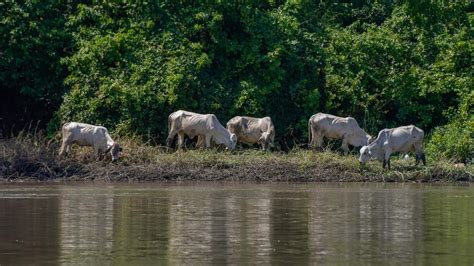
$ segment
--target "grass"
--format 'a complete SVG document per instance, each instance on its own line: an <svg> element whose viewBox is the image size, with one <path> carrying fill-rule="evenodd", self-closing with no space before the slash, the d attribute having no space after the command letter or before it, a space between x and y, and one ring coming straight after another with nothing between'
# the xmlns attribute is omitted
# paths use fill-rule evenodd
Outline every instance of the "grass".
<svg viewBox="0 0 474 266"><path fill-rule="evenodd" d="M122 156L117 163L112 163L109 158L98 161L93 157L92 148L74 146L70 154L65 157L58 156L59 142L50 140L40 134L21 134L14 138L0 140L0 178L11 181L36 180L72 181L92 180L106 182L149 181L211 181L224 180L228 181L277 182L421 182L473 182L474 168L471 164L463 168L456 168L453 163L445 160L437 161L428 161L428 166L414 166L414 157L407 161L393 157L392 162L392 170L383 170L380 162L372 161L365 167L360 166L355 153L346 156L330 151L318 152L302 149L294 149L288 153L276 152L267 153L254 149L243 149L231 152L216 149L204 150L182 150L168 152L165 147L149 145L132 139L120 139L123 150Z"/></svg>

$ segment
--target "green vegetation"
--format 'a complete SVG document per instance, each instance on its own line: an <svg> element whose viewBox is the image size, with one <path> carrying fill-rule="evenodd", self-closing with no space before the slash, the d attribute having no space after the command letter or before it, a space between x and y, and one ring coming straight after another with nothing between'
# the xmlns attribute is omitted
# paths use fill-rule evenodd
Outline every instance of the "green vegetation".
<svg viewBox="0 0 474 266"><path fill-rule="evenodd" d="M97 162L90 147L83 148L75 146L67 157L57 156L60 144L40 135L21 134L16 138L0 140L0 177L10 181L39 180L66 181L92 180L105 182L152 181L215 181L220 180L231 181L272 182L324 182L328 181L351 182L472 182L474 178L474 165L471 164L458 169L451 162L444 160L433 162L428 161L428 166L415 166L413 157L409 160L392 160L392 171L383 170L380 161L371 161L366 167L361 167L355 154L345 156L331 151L317 152L299 149L294 149L287 153L278 152L268 153L253 149L238 150L233 152L214 149L208 150L193 150L169 152L163 147L159 147L131 139L121 139L120 143L125 148L121 159L116 163L110 163L110 157Z"/></svg>
<svg viewBox="0 0 474 266"><path fill-rule="evenodd" d="M436 128L427 147L427 152L431 157L439 159L439 158L450 159L454 161L463 161L470 157L472 164L474 156L474 120L471 119L467 121L457 120L445 126Z"/></svg>
<svg viewBox="0 0 474 266"><path fill-rule="evenodd" d="M67 92L69 87L64 85L64 80L69 73L66 66L60 63L61 58L68 56L73 52L72 45L73 41L71 31L65 28L68 14L73 13L74 5L67 4L66 1L17 1L7 0L0 2L0 135L10 135L12 128L15 132L22 129L32 122L41 121L40 125L44 127L61 104L63 95Z"/></svg>
<svg viewBox="0 0 474 266"><path fill-rule="evenodd" d="M165 143L168 114L180 108L203 113L215 113L223 124L234 115L271 116L276 126L278 148L287 151L307 141L306 122L313 113L322 112L355 117L368 132L375 136L381 128L413 124L428 132L427 149L434 159L469 163L473 158L474 47L472 26L474 15L471 1L432 2L426 1L248 1L155 1L151 3L78 1L8 1L0 3L0 69L2 130L4 135L9 134L14 123L18 129L32 120L49 121L48 132L53 136L62 122L73 120L103 125L122 137L137 137L153 143Z"/></svg>

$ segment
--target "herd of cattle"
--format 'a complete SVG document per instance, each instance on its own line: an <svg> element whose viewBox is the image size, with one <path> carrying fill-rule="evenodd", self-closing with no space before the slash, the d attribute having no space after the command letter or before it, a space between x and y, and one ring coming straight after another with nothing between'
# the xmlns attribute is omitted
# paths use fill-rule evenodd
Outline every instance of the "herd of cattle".
<svg viewBox="0 0 474 266"><path fill-rule="evenodd" d="M342 139L342 150L347 154L349 150L348 146L361 147L359 160L363 165L371 158L376 159L383 162L383 167L390 166L390 154L397 152L404 154L414 152L416 156L416 164L421 160L426 166L426 161L423 149L424 131L412 125L381 130L375 140L360 127L355 119L351 117L342 117L321 113L317 113L308 120L309 146L313 148L322 149L323 139ZM249 145L260 144L264 152L274 145L275 130L271 117L258 118L243 116L237 116L229 120L225 129L214 114L201 114L180 110L168 115L168 129L167 146L171 147L176 134L178 135L178 146L183 147L185 135L191 138L198 137L196 146L208 148L213 144L223 145L230 150L234 149L238 141ZM72 143L81 146L92 146L95 154L99 159L103 153L110 153L113 161L118 159L121 148L111 137L105 127L75 122L64 123L62 130L62 143L59 154L68 153Z"/></svg>

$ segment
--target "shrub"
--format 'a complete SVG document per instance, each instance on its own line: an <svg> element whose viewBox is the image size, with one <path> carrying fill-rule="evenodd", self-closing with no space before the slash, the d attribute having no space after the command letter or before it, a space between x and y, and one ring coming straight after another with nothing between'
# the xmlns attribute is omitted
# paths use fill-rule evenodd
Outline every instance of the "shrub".
<svg viewBox="0 0 474 266"><path fill-rule="evenodd" d="M433 133L430 140L427 145L427 153L432 157L437 159L446 158L458 162L470 163L474 162L474 119L472 118L465 121L461 120L458 120L447 125L436 128Z"/></svg>

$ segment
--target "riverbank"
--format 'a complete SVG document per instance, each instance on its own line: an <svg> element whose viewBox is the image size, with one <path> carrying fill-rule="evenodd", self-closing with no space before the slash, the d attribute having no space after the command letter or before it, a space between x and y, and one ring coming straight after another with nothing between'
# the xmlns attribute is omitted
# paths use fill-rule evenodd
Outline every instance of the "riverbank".
<svg viewBox="0 0 474 266"><path fill-rule="evenodd" d="M474 178L474 167L470 165L463 168L458 168L448 161L431 161L428 156L428 166L414 166L414 157L407 160L392 158L392 170L383 170L380 162L372 161L365 167L360 167L356 154L344 156L332 151L318 152L300 149L293 150L288 153L273 152L264 153L255 149L245 149L232 152L215 150L194 150L167 152L165 148L140 143L130 140L120 140L123 149L122 158L116 163L111 163L109 159L98 161L93 157L91 148L74 147L71 153L66 157L58 157L59 142L48 143L47 138L26 136L20 136L16 138L0 140L0 178L4 181L66 181L136 182L149 181L165 182L172 181L226 181L275 182L422 182L472 182Z"/></svg>

